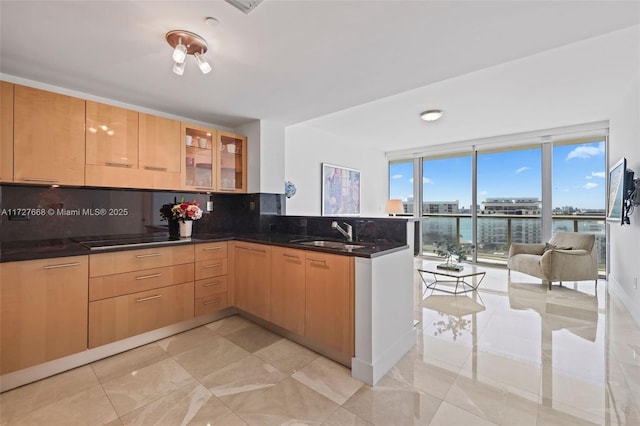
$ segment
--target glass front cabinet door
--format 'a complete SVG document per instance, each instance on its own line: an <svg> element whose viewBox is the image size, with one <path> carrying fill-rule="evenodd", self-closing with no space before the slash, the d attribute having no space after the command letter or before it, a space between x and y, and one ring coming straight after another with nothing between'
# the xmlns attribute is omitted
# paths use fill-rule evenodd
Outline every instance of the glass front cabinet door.
<svg viewBox="0 0 640 426"><path fill-rule="evenodd" d="M247 189L247 138L244 136L236 135L228 132L218 131L218 145L219 165L217 171L217 190L221 192L233 192L244 193Z"/></svg>
<svg viewBox="0 0 640 426"><path fill-rule="evenodd" d="M217 160L216 153L217 132L213 129L185 123L182 123L182 136L185 155L183 156L185 160L183 179L184 188L194 190L213 191L217 189L215 181L216 177L215 170L215 165Z"/></svg>

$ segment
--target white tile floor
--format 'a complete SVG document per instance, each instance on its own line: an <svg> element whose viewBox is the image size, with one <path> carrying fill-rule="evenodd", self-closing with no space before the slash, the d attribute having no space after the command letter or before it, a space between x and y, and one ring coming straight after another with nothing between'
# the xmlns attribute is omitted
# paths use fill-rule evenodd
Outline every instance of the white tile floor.
<svg viewBox="0 0 640 426"><path fill-rule="evenodd" d="M241 425L317 424L332 425L572 425L591 424L614 425L640 425L640 330L619 302L606 294L606 282L600 281L596 292L593 282L567 283L550 291L539 280L514 272L509 280L506 270L490 268L477 293L454 295L427 289L415 273L416 346L373 388L351 378L349 370L238 316L231 317L5 393L0 396L0 424L93 425L178 425L182 424ZM416 260L416 267L434 265L429 261Z"/></svg>

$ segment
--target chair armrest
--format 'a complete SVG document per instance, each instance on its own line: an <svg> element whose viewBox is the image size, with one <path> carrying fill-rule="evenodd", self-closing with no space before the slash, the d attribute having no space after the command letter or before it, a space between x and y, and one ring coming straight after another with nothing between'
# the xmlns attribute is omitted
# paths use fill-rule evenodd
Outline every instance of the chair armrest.
<svg viewBox="0 0 640 426"><path fill-rule="evenodd" d="M554 249L553 252L562 256L590 256L591 252L583 249L568 250L564 250Z"/></svg>
<svg viewBox="0 0 640 426"><path fill-rule="evenodd" d="M517 254L529 254L542 255L544 250L545 246L544 244L534 244L516 243L512 243L509 250L509 258Z"/></svg>
<svg viewBox="0 0 640 426"><path fill-rule="evenodd" d="M541 258L541 266L544 274L549 281L579 280L588 279L597 279L597 263L591 251L582 249L568 250L559 250L555 249L546 251Z"/></svg>

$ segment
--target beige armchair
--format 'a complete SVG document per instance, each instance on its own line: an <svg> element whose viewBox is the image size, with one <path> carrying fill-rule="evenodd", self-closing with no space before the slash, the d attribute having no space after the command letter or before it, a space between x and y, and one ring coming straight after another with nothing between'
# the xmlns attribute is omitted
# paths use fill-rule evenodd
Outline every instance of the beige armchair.
<svg viewBox="0 0 640 426"><path fill-rule="evenodd" d="M508 266L509 273L513 270L537 277L549 282L549 290L552 282L559 282L561 286L563 281L594 280L597 287L598 269L595 236L594 234L557 231L552 237L548 243L534 244L513 243L509 249Z"/></svg>

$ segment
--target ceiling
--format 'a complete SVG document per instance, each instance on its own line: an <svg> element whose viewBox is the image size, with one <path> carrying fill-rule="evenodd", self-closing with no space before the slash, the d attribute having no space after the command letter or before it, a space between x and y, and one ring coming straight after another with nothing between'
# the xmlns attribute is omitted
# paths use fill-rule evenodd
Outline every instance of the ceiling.
<svg viewBox="0 0 640 426"><path fill-rule="evenodd" d="M222 0L198 1L0 1L0 73L32 80L194 120L232 128L258 118L292 125L520 58L638 24L640 20L638 1L525 1L281 0L265 0L247 16ZM171 48L164 39L165 33L178 28L202 35L210 45L206 57L214 67L212 72L203 76L190 57L183 77L172 74ZM221 23L214 27L204 24L206 16L216 17ZM425 108L438 107L425 100ZM371 126L367 121L353 125Z"/></svg>

